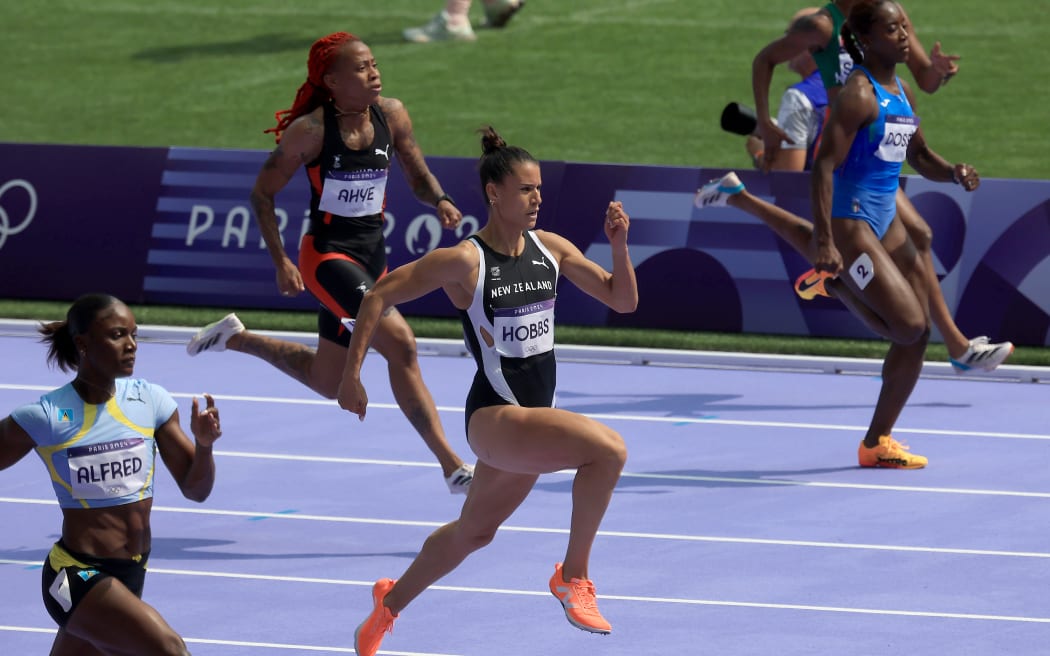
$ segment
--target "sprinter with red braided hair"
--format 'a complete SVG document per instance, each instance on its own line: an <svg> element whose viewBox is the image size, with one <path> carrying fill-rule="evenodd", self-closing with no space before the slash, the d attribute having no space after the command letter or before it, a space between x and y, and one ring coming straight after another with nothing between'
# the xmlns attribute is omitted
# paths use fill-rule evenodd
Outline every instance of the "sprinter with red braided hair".
<svg viewBox="0 0 1050 656"><path fill-rule="evenodd" d="M332 97L326 88L323 77L332 65L340 47L346 43L358 39L354 35L344 32L337 32L321 38L312 45L308 58L308 79L299 87L292 108L276 112L275 117L278 122L275 127L264 131L266 133L275 133L277 143L280 143L283 132L299 117L308 114L319 107Z"/></svg>
<svg viewBox="0 0 1050 656"><path fill-rule="evenodd" d="M370 48L354 35L340 31L317 40L309 51L307 80L298 89L292 108L276 113L275 135L278 145L265 162L251 194L251 204L275 267L278 290L287 297L309 290L320 302L318 349L249 332L234 314L201 329L187 345L190 355L227 348L257 356L327 398L336 398L353 322L363 296L387 271L383 226L386 182L392 158L396 156L414 195L422 202L432 204L444 228L456 228L463 216L429 170L414 137L409 114L400 100L382 96L380 74ZM439 461L451 493L465 493L474 472L448 445L433 399L424 384L416 356L415 336L404 318L392 307L381 319L372 346L386 359L395 400ZM310 228L300 247L299 267L291 261L284 248L275 211L275 197L302 165L306 167L311 189Z"/></svg>

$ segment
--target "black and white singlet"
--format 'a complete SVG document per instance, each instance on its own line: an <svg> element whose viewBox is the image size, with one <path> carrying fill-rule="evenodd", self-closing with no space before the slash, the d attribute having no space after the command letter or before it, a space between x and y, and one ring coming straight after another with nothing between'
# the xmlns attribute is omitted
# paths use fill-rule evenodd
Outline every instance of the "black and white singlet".
<svg viewBox="0 0 1050 656"><path fill-rule="evenodd" d="M496 252L475 235L468 239L479 251L480 263L478 279L471 304L466 310L460 310L466 344L474 357L478 368L466 402L466 425L475 410L492 405L516 405L526 407L553 407L556 382L556 364L554 352L554 313L558 267L553 257L532 230L524 233L525 247L519 256L508 256Z"/></svg>

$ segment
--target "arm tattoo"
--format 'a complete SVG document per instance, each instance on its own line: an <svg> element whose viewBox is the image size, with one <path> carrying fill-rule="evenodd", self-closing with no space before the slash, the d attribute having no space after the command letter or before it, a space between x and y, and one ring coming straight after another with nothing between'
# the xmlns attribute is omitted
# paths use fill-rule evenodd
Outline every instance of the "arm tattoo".
<svg viewBox="0 0 1050 656"><path fill-rule="evenodd" d="M267 158L263 166L264 170L272 170L278 168L277 162L283 154L283 149L279 144Z"/></svg>
<svg viewBox="0 0 1050 656"><path fill-rule="evenodd" d="M437 181L427 168L424 158L413 136L410 135L406 140L406 150L409 156L402 158L403 168L410 187L416 197L426 202L435 203L439 195Z"/></svg>

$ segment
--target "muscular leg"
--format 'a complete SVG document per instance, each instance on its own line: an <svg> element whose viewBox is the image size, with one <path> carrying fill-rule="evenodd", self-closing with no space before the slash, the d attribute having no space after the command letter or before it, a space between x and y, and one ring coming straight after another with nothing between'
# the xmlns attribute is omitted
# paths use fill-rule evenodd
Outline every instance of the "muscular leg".
<svg viewBox="0 0 1050 656"><path fill-rule="evenodd" d="M49 656L106 656L105 652L100 651L86 641L70 634L65 629L61 628L58 631Z"/></svg>
<svg viewBox="0 0 1050 656"><path fill-rule="evenodd" d="M951 358L960 358L966 351L970 342L957 326L944 298L933 262L932 251L932 230L902 190L898 189L896 198L898 214L918 252L925 269L929 294L929 307L931 320L940 332Z"/></svg>
<svg viewBox="0 0 1050 656"><path fill-rule="evenodd" d="M258 357L311 389L325 398L334 399L336 396L346 349L333 342L320 337L318 351L304 344L281 340L246 330L229 338L225 348Z"/></svg>
<svg viewBox="0 0 1050 656"><path fill-rule="evenodd" d="M534 474L515 474L496 469L479 460L476 466L473 479L459 518L439 528L428 537L416 558L384 599L384 603L395 616L428 587L456 568L468 555L490 543L500 525L514 512L531 490L538 476Z"/></svg>
<svg viewBox="0 0 1050 656"><path fill-rule="evenodd" d="M146 654L161 656L190 656L185 643L156 610L137 597L115 578L108 578L92 589L80 603L64 629L59 631L51 652L52 656L91 656L96 653L114 656L139 656ZM93 646L85 648L85 642Z"/></svg>
<svg viewBox="0 0 1050 656"><path fill-rule="evenodd" d="M996 344L971 342L958 328L948 308L935 271L931 249L932 235L928 226L899 188L896 196L898 215L918 250L918 259L921 260L930 317L941 333L953 365L957 371L981 370L990 371L1003 362L1014 349L1009 341ZM706 185L698 191L697 200L698 207L717 206L723 203L757 217L811 263L814 261L812 239L813 225L808 221L751 194L741 187L739 191L727 192L721 189L721 181L714 181L719 186ZM890 330L883 317L873 313L867 303L852 296L853 290L840 278L826 280L824 287L829 294L837 298L867 325L880 335L886 336Z"/></svg>
<svg viewBox="0 0 1050 656"><path fill-rule="evenodd" d="M414 336L401 315L395 311L380 321L372 346L387 360L392 390L399 407L436 457L446 478L464 463L447 442L433 400L423 382L416 357ZM317 351L303 344L280 340L245 330L230 338L225 348L257 356L327 399L336 399L346 356L346 348L325 338L319 338Z"/></svg>
<svg viewBox="0 0 1050 656"><path fill-rule="evenodd" d="M419 555L383 601L395 615L430 585L455 568L468 554L490 543L498 528L525 499L539 474L573 468L577 470L573 486L573 506L569 541L563 567L564 577L588 579L588 563L592 544L626 460L626 448L621 437L614 431L584 416L553 408L523 408L515 406L495 406L478 410L471 418L470 439L479 458L473 481L459 519L440 528L427 539Z"/></svg>
<svg viewBox="0 0 1050 656"><path fill-rule="evenodd" d="M727 204L760 219L780 237L812 264L815 258L812 223L786 210L753 195L746 189L727 198ZM883 320L871 312L870 308L856 297L851 289L836 279L825 282L825 288L879 335L886 336L886 329Z"/></svg>
<svg viewBox="0 0 1050 656"><path fill-rule="evenodd" d="M779 236L810 262L814 260L814 254L812 241L813 227L812 223L778 206L758 198L746 190L740 192L728 197L727 204L760 219Z"/></svg>
<svg viewBox="0 0 1050 656"><path fill-rule="evenodd" d="M901 222L895 219L880 244L865 222L839 219L832 222L835 239L847 268L862 253L866 253L873 261L874 277L864 290L860 290L848 272L838 278L853 290L858 300L867 305L880 322L871 329L882 328L881 334L892 342L883 365L881 391L864 442L868 447L877 446L879 437L890 434L919 377L929 335L929 322L925 302L927 279L922 263Z"/></svg>
<svg viewBox="0 0 1050 656"><path fill-rule="evenodd" d="M945 300L937 278L932 256L932 231L902 190L898 189L897 200L898 215L916 248L924 266L929 300L931 320L940 332L951 357L960 358L967 350L969 341L956 325ZM728 198L727 203L761 220L805 258L812 263L812 223L755 196L745 190ZM856 304L836 293L845 304L855 311L860 309ZM831 284L827 287L835 293L842 289L840 285Z"/></svg>
<svg viewBox="0 0 1050 656"><path fill-rule="evenodd" d="M563 577L588 579L588 563L592 544L626 460L626 447L620 435L606 426L590 418L563 410L548 408L522 408L514 406L498 406L477 411L472 417L469 431L471 443L480 460L500 469L522 473L539 473L575 468L576 472L573 485L573 507L568 545L563 564Z"/></svg>
<svg viewBox="0 0 1050 656"><path fill-rule="evenodd" d="M609 503L614 489L626 460L626 448L618 434L603 425L594 422L611 448L597 458L578 466L573 485L573 507L570 525L570 533L563 564L563 578L573 578L588 579L589 561L593 542Z"/></svg>
<svg viewBox="0 0 1050 656"><path fill-rule="evenodd" d="M380 321L371 345L387 361L390 384L396 401L406 417L438 460L446 477L462 465L462 461L448 443L433 399L423 380L417 357L415 337L411 328L396 309L390 309ZM340 372L346 352L340 361Z"/></svg>

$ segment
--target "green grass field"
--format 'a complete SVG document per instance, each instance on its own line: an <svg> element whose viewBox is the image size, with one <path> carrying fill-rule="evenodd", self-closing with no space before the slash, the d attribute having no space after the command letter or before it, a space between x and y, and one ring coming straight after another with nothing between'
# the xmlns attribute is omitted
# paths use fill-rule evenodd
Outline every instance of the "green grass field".
<svg viewBox="0 0 1050 656"><path fill-rule="evenodd" d="M383 72L385 93L407 103L425 154L474 157L479 149L473 130L489 122L541 159L722 167L747 166L740 138L721 132L716 121L726 101L750 102L750 62L758 49L784 29L787 18L803 4L796 0L571 0L532 0L505 30L481 32L477 43L403 44L400 29L426 21L443 4L442 0L318 0L308 3L267 0L94 0L87 2L7 2L0 56L6 70L0 81L0 141L86 144L269 148L273 111L287 108L304 77L308 47L317 36L342 29L357 33L371 45ZM1043 39L1050 31L1047 14L1020 0L917 0L906 4L927 49L938 39L946 51L962 55L961 72L942 92L920 98L919 109L929 142L945 156L975 164L985 177L1050 178L1043 138L1037 138L1050 104ZM786 71L774 81L774 101L791 78Z"/></svg>
<svg viewBox="0 0 1050 656"><path fill-rule="evenodd" d="M274 111L288 107L305 76L307 49L317 37L340 29L357 33L370 44L383 72L384 94L403 99L413 118L417 138L427 155L475 157L478 153L477 127L489 123L541 159L718 167L747 167L741 138L719 130L718 115L727 101L751 103L750 66L755 52L784 29L787 18L803 4L794 0L759 0L745 3L722 0L532 0L505 30L480 32L477 43L408 44L401 41L401 28L423 23L443 5L442 0L316 0L308 4L270 0L95 0L88 2L53 1L44 3L12 2L5 5L4 39L0 40L0 141L49 143L270 149ZM942 92L920 98L918 107L929 142L946 157L975 164L985 177L1050 178L1042 131L1050 101L1043 43L1050 21L1030 3L1017 0L913 0L907 6L927 49L940 39L945 51L962 55L961 72ZM560 341L775 352L804 351L880 357L886 346L877 342L559 328ZM142 323L197 324L215 318L218 311L177 308L136 308ZM313 329L310 315L257 313L250 318L255 327ZM0 317L57 316L62 304L0 303ZM1019 349L1010 362L1050 365L1050 349ZM417 321L419 334L454 337L459 328L447 322ZM793 78L784 70L774 79L773 100ZM931 345L930 359L944 359L943 348Z"/></svg>

